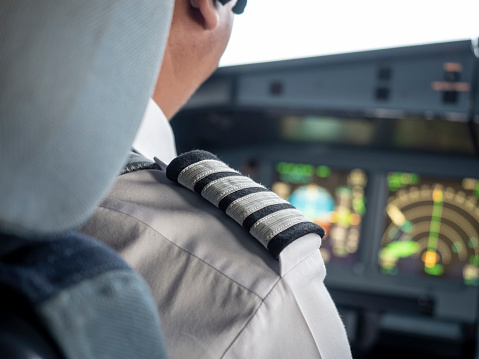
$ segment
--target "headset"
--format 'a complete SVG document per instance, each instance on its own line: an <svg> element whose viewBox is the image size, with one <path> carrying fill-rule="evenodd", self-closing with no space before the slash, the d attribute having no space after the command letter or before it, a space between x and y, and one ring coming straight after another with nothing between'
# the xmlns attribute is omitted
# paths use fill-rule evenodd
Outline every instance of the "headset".
<svg viewBox="0 0 479 359"><path fill-rule="evenodd" d="M238 14L238 15L243 13L247 3L247 0L238 0L236 4L232 9L233 13ZM223 6L231 0L219 0L219 1Z"/></svg>

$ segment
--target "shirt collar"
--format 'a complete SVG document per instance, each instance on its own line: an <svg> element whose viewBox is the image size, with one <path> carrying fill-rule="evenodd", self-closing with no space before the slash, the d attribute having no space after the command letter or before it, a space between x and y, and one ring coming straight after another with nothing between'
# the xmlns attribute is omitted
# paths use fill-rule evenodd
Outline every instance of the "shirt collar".
<svg viewBox="0 0 479 359"><path fill-rule="evenodd" d="M175 141L173 132L169 122L157 104L151 99L150 99L141 124L133 144L133 149L140 154L147 158L152 159L156 157L167 164L174 158L177 157Z"/></svg>

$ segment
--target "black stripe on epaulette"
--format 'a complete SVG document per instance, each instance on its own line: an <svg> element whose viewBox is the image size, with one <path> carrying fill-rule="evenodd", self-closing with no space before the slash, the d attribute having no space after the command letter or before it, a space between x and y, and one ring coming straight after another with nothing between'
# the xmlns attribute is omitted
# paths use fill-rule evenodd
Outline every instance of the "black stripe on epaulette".
<svg viewBox="0 0 479 359"><path fill-rule="evenodd" d="M285 209L294 209L295 207L288 203L282 203L280 204L275 204L267 206L251 214L245 219L243 223L243 227L249 231L250 231L251 227L259 220L264 217L275 212Z"/></svg>
<svg viewBox="0 0 479 359"><path fill-rule="evenodd" d="M195 150L182 154L177 157L168 165L166 173L168 179L174 182L178 183L178 177L183 170L190 165L197 162L204 160L216 160L222 162L216 156L206 151L199 150Z"/></svg>
<svg viewBox="0 0 479 359"><path fill-rule="evenodd" d="M262 187L254 187L250 188L247 188L236 191L228 195L220 201L218 207L222 210L226 212L227 209L230 204L234 201L245 196L253 193L262 192L268 192L270 191L266 188Z"/></svg>
<svg viewBox="0 0 479 359"><path fill-rule="evenodd" d="M196 193L201 195L201 193L205 186L211 182L218 179L226 177L235 176L243 176L239 173L229 172L216 172L218 173L213 173L205 177L199 181L195 184L194 190Z"/></svg>
<svg viewBox="0 0 479 359"><path fill-rule="evenodd" d="M325 235L324 229L320 226L312 222L302 222L291 227L285 230L278 234L270 240L267 247L274 257L278 258L282 250L297 239L308 234L313 233L317 234L322 237Z"/></svg>

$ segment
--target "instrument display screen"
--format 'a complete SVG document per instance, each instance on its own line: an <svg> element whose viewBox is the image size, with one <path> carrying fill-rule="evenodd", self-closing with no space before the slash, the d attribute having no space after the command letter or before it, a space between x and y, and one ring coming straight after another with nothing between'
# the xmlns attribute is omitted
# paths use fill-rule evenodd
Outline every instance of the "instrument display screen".
<svg viewBox="0 0 479 359"><path fill-rule="evenodd" d="M357 261L357 253L359 245L362 222L366 211L365 187L367 183L367 177L364 171L360 169L355 169L348 171L331 168L327 166L317 166L309 164L299 163L280 162L276 164L275 178L272 188L279 196L288 201L304 214L310 220L322 226L325 230L326 234L322 241L321 253L325 262L349 266L353 266Z"/></svg>
<svg viewBox="0 0 479 359"><path fill-rule="evenodd" d="M442 278L461 281L467 285L479 285L479 181L470 177L457 180L430 178L414 173L392 172L388 174L389 198L385 209L386 221L378 258L381 272L393 275L404 275Z"/></svg>

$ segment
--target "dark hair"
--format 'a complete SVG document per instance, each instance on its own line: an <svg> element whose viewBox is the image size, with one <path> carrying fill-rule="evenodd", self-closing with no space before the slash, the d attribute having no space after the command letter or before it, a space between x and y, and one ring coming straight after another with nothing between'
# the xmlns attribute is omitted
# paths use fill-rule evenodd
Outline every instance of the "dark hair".
<svg viewBox="0 0 479 359"><path fill-rule="evenodd" d="M238 0L236 4L232 9L233 13L237 14L241 14L243 13L247 3L247 0ZM230 1L232 0L217 0L223 5L224 5Z"/></svg>

